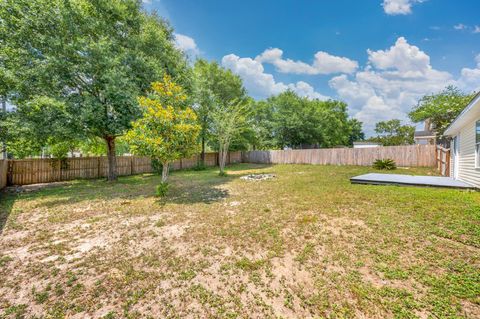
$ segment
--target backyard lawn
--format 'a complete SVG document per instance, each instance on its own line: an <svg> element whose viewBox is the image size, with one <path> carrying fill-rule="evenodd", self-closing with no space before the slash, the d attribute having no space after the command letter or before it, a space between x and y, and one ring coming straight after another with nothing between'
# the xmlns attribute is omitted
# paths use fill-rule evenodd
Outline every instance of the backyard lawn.
<svg viewBox="0 0 480 319"><path fill-rule="evenodd" d="M98 180L77 181L16 195L2 193L0 210L0 318L100 318L218 317L225 318L310 317L323 318L480 318L480 192L410 187L351 185L347 178L372 171L367 167L292 165L264 166L249 164L230 166L228 177L219 177L216 170L173 172L170 193L164 200L153 196L161 177L151 175L122 177L116 184ZM238 178L248 173L274 173L276 178L264 181L249 181ZM435 174L430 169L398 169L395 173Z"/></svg>

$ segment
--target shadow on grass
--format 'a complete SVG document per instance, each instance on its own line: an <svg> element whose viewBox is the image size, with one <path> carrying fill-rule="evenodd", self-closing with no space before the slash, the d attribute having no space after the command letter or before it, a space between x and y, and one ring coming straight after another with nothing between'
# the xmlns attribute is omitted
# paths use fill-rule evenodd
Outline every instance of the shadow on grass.
<svg viewBox="0 0 480 319"><path fill-rule="evenodd" d="M175 172L170 181L171 185L170 190L167 196L158 201L162 204L172 203L179 204L187 204L204 203L208 204L222 200L229 196L229 191L221 186L227 184L233 180L237 179L244 175L253 171L267 168L272 165L244 164L236 164L226 167L227 176L219 176L219 170L215 167L200 171L188 170Z"/></svg>
<svg viewBox="0 0 480 319"><path fill-rule="evenodd" d="M229 191L221 187L225 184L238 177L234 176L228 176L220 177L215 171L213 176L208 179L185 179L181 176L176 176L171 179L170 190L166 197L159 199L159 203L164 204L170 203L181 204L187 204L204 203L208 204L222 200L229 196Z"/></svg>
<svg viewBox="0 0 480 319"><path fill-rule="evenodd" d="M16 196L5 193L0 193L0 234L1 236L11 213Z"/></svg>
<svg viewBox="0 0 480 319"><path fill-rule="evenodd" d="M21 194L22 200L42 200L38 203L38 207L52 208L59 205L69 205L81 202L96 200L108 201L118 199L129 200L139 198L150 198L155 197L155 188L161 181L161 176L149 174L120 177L118 181L113 183L102 180L77 180L59 187L50 187L29 193ZM270 165L237 164L227 167L227 171L232 173L224 177L219 176L217 167L210 168L200 171L189 170L173 171L169 179L170 187L168 195L158 201L163 204L172 203L181 204L210 203L222 200L229 196L228 191L221 186L241 176L241 172L267 168Z"/></svg>

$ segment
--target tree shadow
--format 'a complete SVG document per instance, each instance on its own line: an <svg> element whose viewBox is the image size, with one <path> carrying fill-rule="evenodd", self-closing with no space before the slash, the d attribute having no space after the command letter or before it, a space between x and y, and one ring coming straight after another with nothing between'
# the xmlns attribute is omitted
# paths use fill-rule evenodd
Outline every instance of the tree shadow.
<svg viewBox="0 0 480 319"><path fill-rule="evenodd" d="M156 186L161 182L161 176L152 174L139 175L120 177L118 181L113 183L102 180L77 180L61 186L44 188L27 194L22 194L22 200L34 200L43 199L38 203L38 207L51 208L60 205L69 205L87 201L100 200L108 201L117 199L130 200L138 198L154 198ZM211 203L219 201L229 196L228 190L221 186L243 175L242 171L250 173L254 170L264 169L271 165L241 164L227 166L227 171L232 173L224 177L218 176L218 168L210 168L200 171L189 170L173 171L170 177L170 190L166 197L159 200L161 204L173 203L180 204Z"/></svg>
<svg viewBox="0 0 480 319"><path fill-rule="evenodd" d="M169 193L165 197L160 199L159 202L164 205L168 203L183 204L191 204L202 203L209 204L226 199L229 195L229 191L221 186L239 177L235 176L227 176L221 177L217 175L207 180L203 179L183 179L183 176L175 177L172 181Z"/></svg>
<svg viewBox="0 0 480 319"><path fill-rule="evenodd" d="M4 229L7 223L11 213L16 197L16 195L8 194L5 192L0 192L0 235L2 235Z"/></svg>

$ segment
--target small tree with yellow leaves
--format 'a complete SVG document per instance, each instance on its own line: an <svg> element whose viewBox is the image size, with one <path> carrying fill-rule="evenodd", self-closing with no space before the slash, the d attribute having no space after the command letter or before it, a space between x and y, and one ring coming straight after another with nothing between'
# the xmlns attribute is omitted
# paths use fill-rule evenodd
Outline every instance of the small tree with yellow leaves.
<svg viewBox="0 0 480 319"><path fill-rule="evenodd" d="M168 171L169 163L184 157L188 157L194 154L197 150L197 140L200 130L195 113L186 103L187 97L184 92L183 88L178 85L168 76L164 76L163 81L152 83L151 92L147 97L139 97L138 101L143 113L143 117L132 123L132 129L126 134L126 138L131 147L131 151L135 154L143 156L148 156L161 162L163 166L162 173L162 183L166 183L168 176Z"/></svg>

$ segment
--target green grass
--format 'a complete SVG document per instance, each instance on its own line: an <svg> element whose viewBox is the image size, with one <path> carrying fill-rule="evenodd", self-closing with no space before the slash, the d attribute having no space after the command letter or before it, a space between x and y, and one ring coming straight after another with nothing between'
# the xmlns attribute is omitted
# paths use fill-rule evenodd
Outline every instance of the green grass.
<svg viewBox="0 0 480 319"><path fill-rule="evenodd" d="M161 177L153 175L124 176L116 183L95 180L75 181L63 186L15 195L1 195L0 202L0 318L65 318L70 316L104 318L210 317L233 318L265 317L370 318L480 318L480 192L431 188L351 185L349 177L374 171L367 167L292 165L269 166L241 164L228 167L228 176L220 177L215 169L172 172L168 194L161 198L154 196ZM275 173L275 179L256 182L241 180L240 176L251 173ZM398 169L394 173L415 174L436 174L430 169Z"/></svg>

